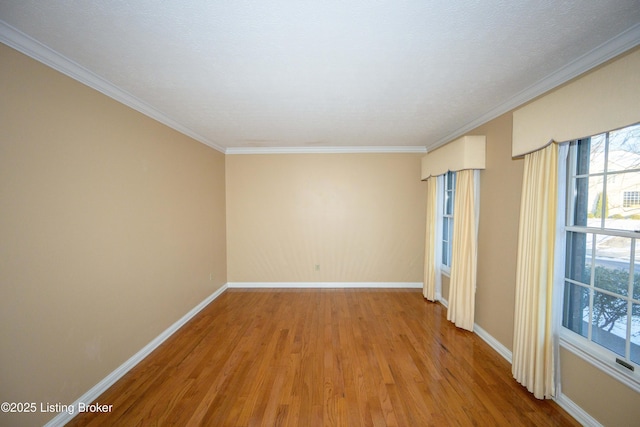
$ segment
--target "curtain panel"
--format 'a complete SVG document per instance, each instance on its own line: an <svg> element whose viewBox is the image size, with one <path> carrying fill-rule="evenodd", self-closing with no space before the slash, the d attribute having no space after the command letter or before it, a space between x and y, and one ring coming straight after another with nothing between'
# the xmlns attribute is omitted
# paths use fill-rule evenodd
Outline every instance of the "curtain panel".
<svg viewBox="0 0 640 427"><path fill-rule="evenodd" d="M558 180L558 144L550 144L547 148L525 155L518 241L512 373L515 379L540 399L553 397L555 392L554 342L553 304L554 254L555 247Z"/></svg>
<svg viewBox="0 0 640 427"><path fill-rule="evenodd" d="M423 294L425 298L431 301L436 301L436 280L439 273L437 255L436 257L438 236L436 230L438 229L437 225L438 209L438 181L436 176L427 179L427 200L426 227L424 275Z"/></svg>
<svg viewBox="0 0 640 427"><path fill-rule="evenodd" d="M459 327L473 332L475 309L476 275L477 269L477 242L478 192L479 170L464 170L456 173L456 191L454 203L454 218L451 267L451 276L448 303L447 319Z"/></svg>

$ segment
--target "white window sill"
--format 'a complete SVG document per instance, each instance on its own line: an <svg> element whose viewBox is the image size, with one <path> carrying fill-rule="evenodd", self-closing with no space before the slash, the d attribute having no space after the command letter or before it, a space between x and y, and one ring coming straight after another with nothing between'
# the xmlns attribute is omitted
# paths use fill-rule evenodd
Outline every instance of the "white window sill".
<svg viewBox="0 0 640 427"><path fill-rule="evenodd" d="M560 340L559 344L564 348L619 381L631 388L640 394L640 369L636 366L635 371L631 371L621 366L615 362L616 356L611 352L562 327L561 326Z"/></svg>

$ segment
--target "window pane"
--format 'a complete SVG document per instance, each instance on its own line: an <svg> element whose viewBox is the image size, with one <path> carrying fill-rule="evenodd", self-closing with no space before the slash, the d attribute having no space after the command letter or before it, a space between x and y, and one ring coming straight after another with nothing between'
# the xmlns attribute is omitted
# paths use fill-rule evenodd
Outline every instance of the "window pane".
<svg viewBox="0 0 640 427"><path fill-rule="evenodd" d="M572 159L573 165L575 168L575 175L582 176L590 174L603 173L604 171L604 158L605 140L602 134L598 136L585 138L572 142L571 145L574 151L574 155Z"/></svg>
<svg viewBox="0 0 640 427"><path fill-rule="evenodd" d="M608 172L633 169L640 169L640 123L620 130L609 132Z"/></svg>
<svg viewBox="0 0 640 427"><path fill-rule="evenodd" d="M443 217L442 222L443 226L442 233L442 264L446 266L451 266L451 249L454 203L455 191L454 193L455 183L455 172L448 172L444 178L443 207Z"/></svg>
<svg viewBox="0 0 640 427"><path fill-rule="evenodd" d="M617 236L596 235L596 250L595 269L594 286L612 292L622 295L628 295L630 263L630 257L631 239Z"/></svg>
<svg viewBox="0 0 640 427"><path fill-rule="evenodd" d="M631 360L636 363L640 364L640 304L633 304L632 312L631 333Z"/></svg>
<svg viewBox="0 0 640 427"><path fill-rule="evenodd" d="M594 176L590 177L575 178L574 199L573 225L595 227L601 227L601 220L603 212L603 193L604 189L602 176Z"/></svg>
<svg viewBox="0 0 640 427"><path fill-rule="evenodd" d="M615 297L596 291L594 295L592 340L618 354L624 356L627 330L627 302L621 298Z"/></svg>
<svg viewBox="0 0 640 427"><path fill-rule="evenodd" d="M634 273L633 297L633 298L640 301L640 240L636 240L635 245Z"/></svg>
<svg viewBox="0 0 640 427"><path fill-rule="evenodd" d="M443 239L444 241L448 241L449 231L449 218L443 218Z"/></svg>
<svg viewBox="0 0 640 427"><path fill-rule="evenodd" d="M453 192L448 190L449 191L445 191L444 198L445 196L445 204L444 202L445 212L444 210L445 215L452 215L453 211Z"/></svg>
<svg viewBox="0 0 640 427"><path fill-rule="evenodd" d="M567 232L566 270L565 274L567 278L590 285L592 250L591 240L593 236L591 233Z"/></svg>
<svg viewBox="0 0 640 427"><path fill-rule="evenodd" d="M572 225L587 225L590 227L602 227L602 222L603 208L607 207L604 201L604 188L602 175L589 177L576 178L574 182L575 188L573 189L574 201L572 220ZM604 210L605 217L607 213L606 209Z"/></svg>
<svg viewBox="0 0 640 427"><path fill-rule="evenodd" d="M624 230L635 230L640 229L640 172L626 172L608 175L607 182L606 219L605 224L606 228Z"/></svg>
<svg viewBox="0 0 640 427"><path fill-rule="evenodd" d="M443 241L442 246L442 264L444 265L448 265L448 245L446 241Z"/></svg>
<svg viewBox="0 0 640 427"><path fill-rule="evenodd" d="M604 172L604 154L605 150L606 134L601 134L591 137L590 140L589 173L593 174L596 173L600 173Z"/></svg>
<svg viewBox="0 0 640 427"><path fill-rule="evenodd" d="M565 281L565 290L563 310L563 326L585 337L588 337L589 305L589 294L587 289L581 286L570 283Z"/></svg>

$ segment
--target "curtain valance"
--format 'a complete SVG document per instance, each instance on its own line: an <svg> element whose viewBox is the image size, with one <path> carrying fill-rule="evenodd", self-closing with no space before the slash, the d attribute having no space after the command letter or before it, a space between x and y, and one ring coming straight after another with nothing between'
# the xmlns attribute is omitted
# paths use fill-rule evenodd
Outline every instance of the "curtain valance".
<svg viewBox="0 0 640 427"><path fill-rule="evenodd" d="M633 52L574 81L513 112L513 126L512 153L513 157L521 156L543 148L551 142L564 142L589 136L620 128L640 121L640 48Z"/></svg>
<svg viewBox="0 0 640 427"><path fill-rule="evenodd" d="M486 136L465 136L438 148L432 152L427 153L422 159L422 170L421 179L425 180L432 176L436 176L441 175L449 171L456 171L474 169L485 169L485 158Z"/></svg>

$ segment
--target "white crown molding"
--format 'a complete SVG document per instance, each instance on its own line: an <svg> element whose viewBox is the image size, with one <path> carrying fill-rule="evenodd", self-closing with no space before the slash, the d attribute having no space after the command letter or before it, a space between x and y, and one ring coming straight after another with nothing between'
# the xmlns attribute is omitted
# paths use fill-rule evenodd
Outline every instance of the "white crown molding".
<svg viewBox="0 0 640 427"><path fill-rule="evenodd" d="M172 128L177 131L225 154L293 154L300 153L304 154L339 153L426 153L426 147L422 146L378 147L371 146L353 147L276 147L254 148L226 148L193 131L140 99L116 86L112 83L62 55L6 23L0 19L0 41L26 55L52 68L155 120Z"/></svg>
<svg viewBox="0 0 640 427"><path fill-rule="evenodd" d="M44 427L61 427L66 424L78 414L78 408L80 403L89 404L93 402L110 387L145 358L172 335L197 314L226 290L228 286L225 284L216 291L201 302L159 335L134 355L113 371L88 391L79 398L72 405L74 411L63 411L46 423Z"/></svg>
<svg viewBox="0 0 640 427"><path fill-rule="evenodd" d="M92 72L4 22L0 19L0 42L5 44L34 59L58 71L147 116L163 124L212 148L224 153L225 148L206 138L174 120L162 112L131 94L119 88L112 83Z"/></svg>
<svg viewBox="0 0 640 427"><path fill-rule="evenodd" d="M422 146L410 147L302 147L226 148L210 140L179 123L133 95L119 88L112 83L81 66L4 22L0 19L0 41L30 57L142 113L155 120L168 126L185 135L226 154L285 154L306 153L310 154L333 153L427 153L427 148ZM428 146L432 150L457 138L501 115L510 111L609 60L639 45L640 41L640 24L637 24L610 40L597 47L519 93L505 102Z"/></svg>
<svg viewBox="0 0 640 427"><path fill-rule="evenodd" d="M227 284L228 288L256 288L267 289L290 288L296 289L335 288L392 288L401 289L408 288L413 289L418 288L422 288L422 282L229 282Z"/></svg>
<svg viewBox="0 0 640 427"><path fill-rule="evenodd" d="M342 154L346 153L350 154L359 153L426 153L426 147L422 146L360 146L340 147L334 146L332 147L230 147L225 150L225 154L237 155L248 154Z"/></svg>
<svg viewBox="0 0 640 427"><path fill-rule="evenodd" d="M636 24L622 33L588 52L575 60L515 95L504 103L494 108L473 121L461 127L454 132L436 141L428 146L429 151L439 147L462 136L476 128L516 108L577 77L615 57L640 45L640 24Z"/></svg>

